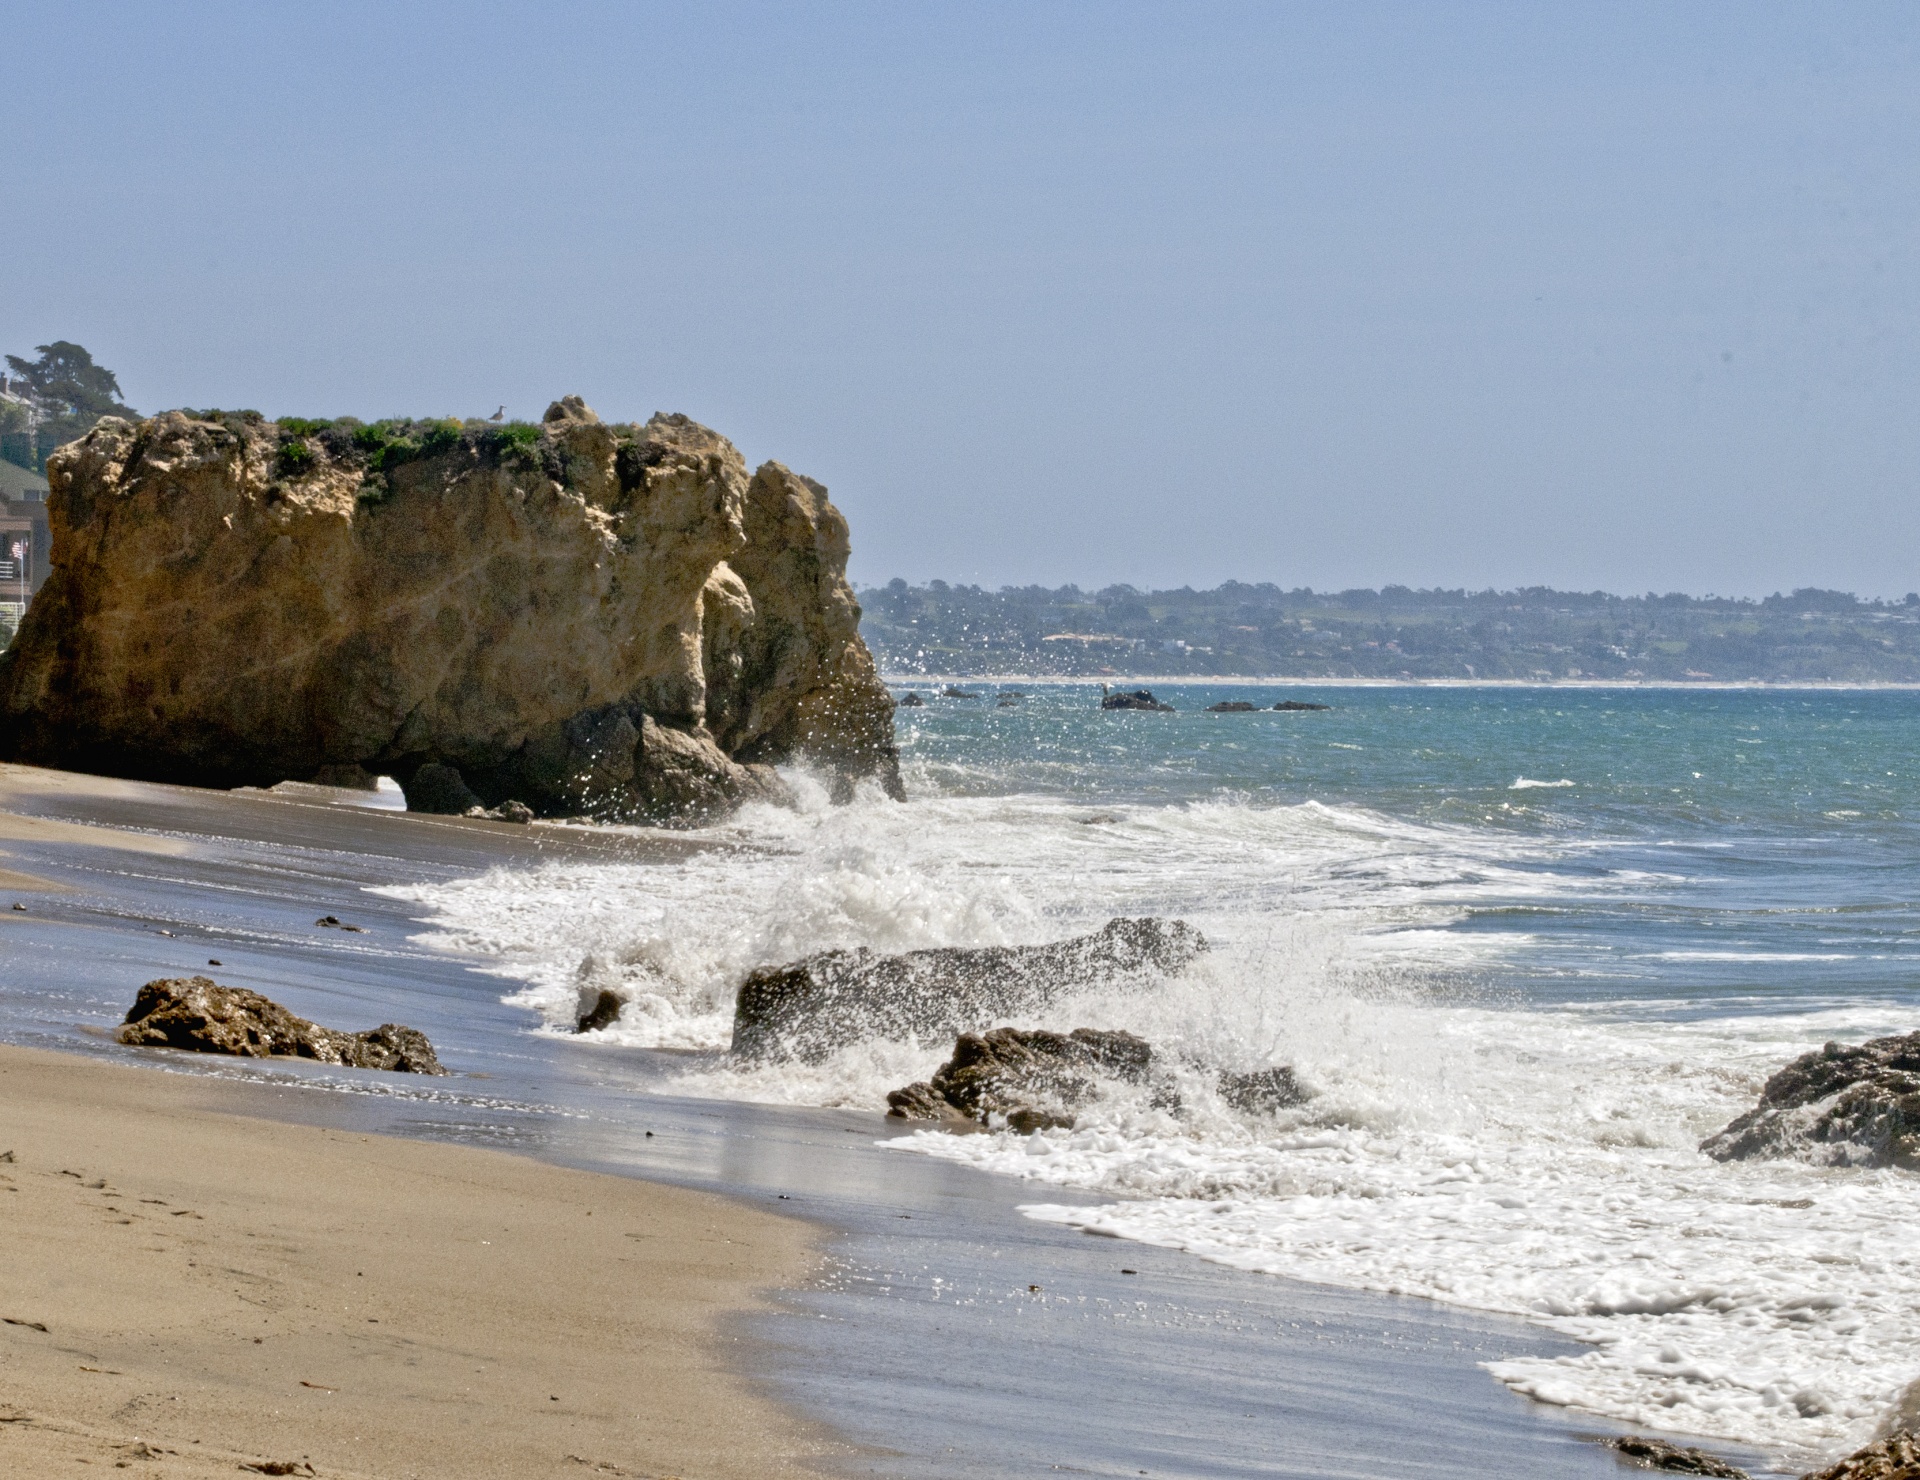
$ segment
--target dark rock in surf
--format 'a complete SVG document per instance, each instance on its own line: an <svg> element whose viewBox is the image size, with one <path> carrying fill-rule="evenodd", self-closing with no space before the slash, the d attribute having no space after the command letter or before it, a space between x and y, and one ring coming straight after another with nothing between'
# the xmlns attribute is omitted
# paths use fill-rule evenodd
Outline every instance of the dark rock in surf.
<svg viewBox="0 0 1920 1480"><path fill-rule="evenodd" d="M1117 918L1094 934L1040 946L932 949L897 955L879 955L864 949L826 953L751 974L738 989L732 1044L734 1054L752 1058L821 1058L848 1043L869 1039L924 1040L972 1030L1017 1013L1042 1008L1070 993L1112 986L1140 987L1184 969L1209 948L1202 934L1182 921Z"/></svg>
<svg viewBox="0 0 1920 1480"><path fill-rule="evenodd" d="M437 762L431 762L419 767L408 780L404 788L408 810L421 813L458 816L473 812L484 813L485 807L479 796L467 786L460 771L453 766Z"/></svg>
<svg viewBox="0 0 1920 1480"><path fill-rule="evenodd" d="M1274 711L1285 712L1321 712L1328 711L1332 706L1319 703L1291 700L1283 700L1272 706Z"/></svg>
<svg viewBox="0 0 1920 1480"><path fill-rule="evenodd" d="M1216 1086L1221 1099L1230 1107L1247 1115L1268 1115L1303 1103L1310 1097L1298 1082L1291 1066L1275 1066L1247 1072L1221 1071Z"/></svg>
<svg viewBox="0 0 1920 1480"><path fill-rule="evenodd" d="M1871 1443L1830 1467L1804 1477L1803 1480L1920 1480L1920 1436L1908 1428Z"/></svg>
<svg viewBox="0 0 1920 1480"><path fill-rule="evenodd" d="M1072 1128L1076 1113L1097 1095L1103 1080L1138 1085L1148 1082L1153 1056L1150 1044L1130 1033L1079 1028L1066 1035L1044 1030L999 1029L958 1035L952 1057L927 1081L889 1094L889 1115L895 1118L1002 1125L1023 1133L1052 1128Z"/></svg>
<svg viewBox="0 0 1920 1480"><path fill-rule="evenodd" d="M1663 1440L1638 1436L1621 1436L1603 1442L1634 1467L1710 1477L1720 1480L1749 1480L1748 1473L1703 1450L1675 1445Z"/></svg>
<svg viewBox="0 0 1920 1480"><path fill-rule="evenodd" d="M1832 1042L1791 1062L1765 1082L1759 1104L1701 1143L1701 1150L1718 1161L1787 1157L1829 1166L1894 1167L1920 1171L1920 1031L1852 1046Z"/></svg>
<svg viewBox="0 0 1920 1480"><path fill-rule="evenodd" d="M942 697L961 699L974 699L982 696L979 692L969 691L950 685L942 689Z"/></svg>
<svg viewBox="0 0 1920 1480"><path fill-rule="evenodd" d="M1003 697L997 700L996 709L1008 709L1017 707L1017 701L1011 698Z"/></svg>
<svg viewBox="0 0 1920 1480"><path fill-rule="evenodd" d="M575 1033L585 1033L603 1029L617 1020L624 1004L623 999L611 990L601 989L594 1001L576 1020Z"/></svg>
<svg viewBox="0 0 1920 1480"><path fill-rule="evenodd" d="M907 708L925 707L926 701L913 691L908 691L898 702L898 707Z"/></svg>
<svg viewBox="0 0 1920 1480"><path fill-rule="evenodd" d="M1206 712L1213 713L1247 713L1256 712L1259 706L1247 701L1224 701L1208 706Z"/></svg>
<svg viewBox="0 0 1920 1480"><path fill-rule="evenodd" d="M142 987L117 1036L124 1044L253 1057L287 1056L350 1067L435 1075L446 1074L424 1033L393 1023L355 1034L328 1029L301 1018L271 1000L249 990L224 987L205 977L153 980Z"/></svg>
<svg viewBox="0 0 1920 1480"><path fill-rule="evenodd" d="M936 1090L930 1082L922 1081L891 1092L887 1096L889 1118L938 1123L955 1128L977 1128L978 1122Z"/></svg>
<svg viewBox="0 0 1920 1480"><path fill-rule="evenodd" d="M473 819L500 821L529 826L534 821L535 815L531 808L516 800L509 799L497 807L489 809L476 805L468 809L464 815Z"/></svg>
<svg viewBox="0 0 1920 1480"><path fill-rule="evenodd" d="M1100 707L1104 710L1135 710L1157 712L1174 712L1173 706L1158 701L1149 689L1141 689L1128 692L1111 692L1103 694Z"/></svg>

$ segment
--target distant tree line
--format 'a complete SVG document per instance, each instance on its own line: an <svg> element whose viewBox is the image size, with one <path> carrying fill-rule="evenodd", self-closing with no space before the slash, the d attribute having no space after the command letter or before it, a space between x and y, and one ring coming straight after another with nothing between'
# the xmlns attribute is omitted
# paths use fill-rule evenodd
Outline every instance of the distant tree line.
<svg viewBox="0 0 1920 1480"><path fill-rule="evenodd" d="M7 369L0 381L0 458L39 473L44 473L47 456L57 447L84 436L103 416L113 415L137 420L138 413L123 403L121 389L113 372L95 363L89 351L76 343L58 341L36 347L34 360L10 354L5 357Z"/></svg>
<svg viewBox="0 0 1920 1480"><path fill-rule="evenodd" d="M1845 682L1920 682L1920 593L1892 602L1860 600L1848 593L1808 588L1759 600L1562 592L1539 586L1509 591L1357 589L1331 593L1229 582L1212 590L1140 590L1131 586L985 589L936 581L917 587L899 580L860 592L863 634L884 671L897 674L1026 674L1091 677L1117 675L1318 678Z"/></svg>

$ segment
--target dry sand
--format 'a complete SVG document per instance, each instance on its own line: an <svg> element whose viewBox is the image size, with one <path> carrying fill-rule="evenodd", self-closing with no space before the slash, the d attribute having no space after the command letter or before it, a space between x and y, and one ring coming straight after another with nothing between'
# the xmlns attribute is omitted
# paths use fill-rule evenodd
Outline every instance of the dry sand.
<svg viewBox="0 0 1920 1480"><path fill-rule="evenodd" d="M815 1258L811 1228L713 1195L547 1166L509 1154L278 1124L222 1112L237 1085L0 1046L0 1475L72 1476L87 1464L167 1479L253 1473L380 1477L765 1477L803 1473L835 1450L832 1439L759 1394L726 1366L744 1338L730 1327L760 1289L802 1279Z"/></svg>

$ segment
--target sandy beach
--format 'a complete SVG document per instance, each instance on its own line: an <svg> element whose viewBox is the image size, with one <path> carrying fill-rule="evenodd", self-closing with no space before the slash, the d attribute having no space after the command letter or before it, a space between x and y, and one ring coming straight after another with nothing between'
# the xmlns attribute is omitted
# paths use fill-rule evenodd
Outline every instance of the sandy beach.
<svg viewBox="0 0 1920 1480"><path fill-rule="evenodd" d="M224 1112L239 1086L205 1078L0 1046L0 1472L17 1476L71 1474L76 1462L164 1478L251 1472L351 1477L764 1476L800 1473L831 1441L730 1372L740 1337L730 1318L753 1307L758 1290L802 1279L813 1261L811 1228L713 1195L539 1164L510 1154L269 1122Z"/></svg>

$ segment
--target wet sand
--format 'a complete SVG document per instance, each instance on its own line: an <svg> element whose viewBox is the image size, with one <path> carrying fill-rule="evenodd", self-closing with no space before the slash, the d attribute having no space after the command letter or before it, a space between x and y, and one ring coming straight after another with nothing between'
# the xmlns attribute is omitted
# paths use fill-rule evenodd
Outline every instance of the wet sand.
<svg viewBox="0 0 1920 1480"><path fill-rule="evenodd" d="M1087 1238L1021 1217L1032 1187L883 1146L903 1128L874 1111L796 1109L690 1099L674 1089L687 1057L539 1034L483 959L419 941L418 907L368 887L536 868L551 860L645 862L712 845L673 834L505 824L371 810L368 796L309 788L233 794L0 766L0 816L70 824L76 831L5 825L0 864L42 886L0 895L0 1040L108 1065L164 1065L191 1104L277 1122L327 1153L427 1143L514 1149L547 1165L615 1175L644 1199L665 1183L809 1222L824 1238L825 1272L788 1271L772 1306L715 1327L712 1378L744 1414L758 1391L831 1428L848 1450L793 1427L821 1469L900 1480L998 1480L1014 1473L1450 1480L1605 1480L1620 1468L1587 1437L1616 1426L1527 1402L1494 1383L1479 1363L1529 1352L1574 1354L1572 1342L1516 1321L1405 1300L1246 1275L1170 1251ZM142 981L197 971L268 994L304 1016L343 1029L397 1020L426 1030L455 1077L437 1079L121 1048L110 1034ZM275 1368L273 1392L339 1417L350 1390L325 1375ZM559 1474L725 1474L603 1458L575 1445ZM481 1467L408 1471L344 1454L333 1468L308 1447L319 1474L505 1474ZM107 1191L168 1199L118 1165L75 1206L98 1210ZM73 1356L69 1382L98 1383L126 1364ZM382 1331L381 1311L342 1309L339 1330ZM553 1219L555 1236L582 1237L606 1215L596 1215ZM586 1278L544 1286L542 1299L579 1301ZM183 1359L153 1348L154 1393ZM549 1385L530 1399L561 1410L578 1388ZM364 927L352 935L316 925L327 914ZM342 1424L337 1442L364 1443L367 1427ZM12 1351L21 1329L0 1325L0 1351ZM434 1258L419 1256L422 1277L441 1278ZM25 1195L0 1192L0 1218ZM0 1151L15 1123L0 1112ZM0 1171L23 1181L26 1159ZM375 1271L355 1262L356 1288Z"/></svg>
<svg viewBox="0 0 1920 1480"><path fill-rule="evenodd" d="M794 1474L830 1448L827 1437L732 1374L745 1338L734 1326L764 1288L803 1280L816 1260L809 1226L711 1194L549 1166L500 1152L311 1128L222 1113L239 1084L0 1046L0 1474L70 1473L75 1460L166 1478L254 1472L393 1477L769 1476Z"/></svg>

